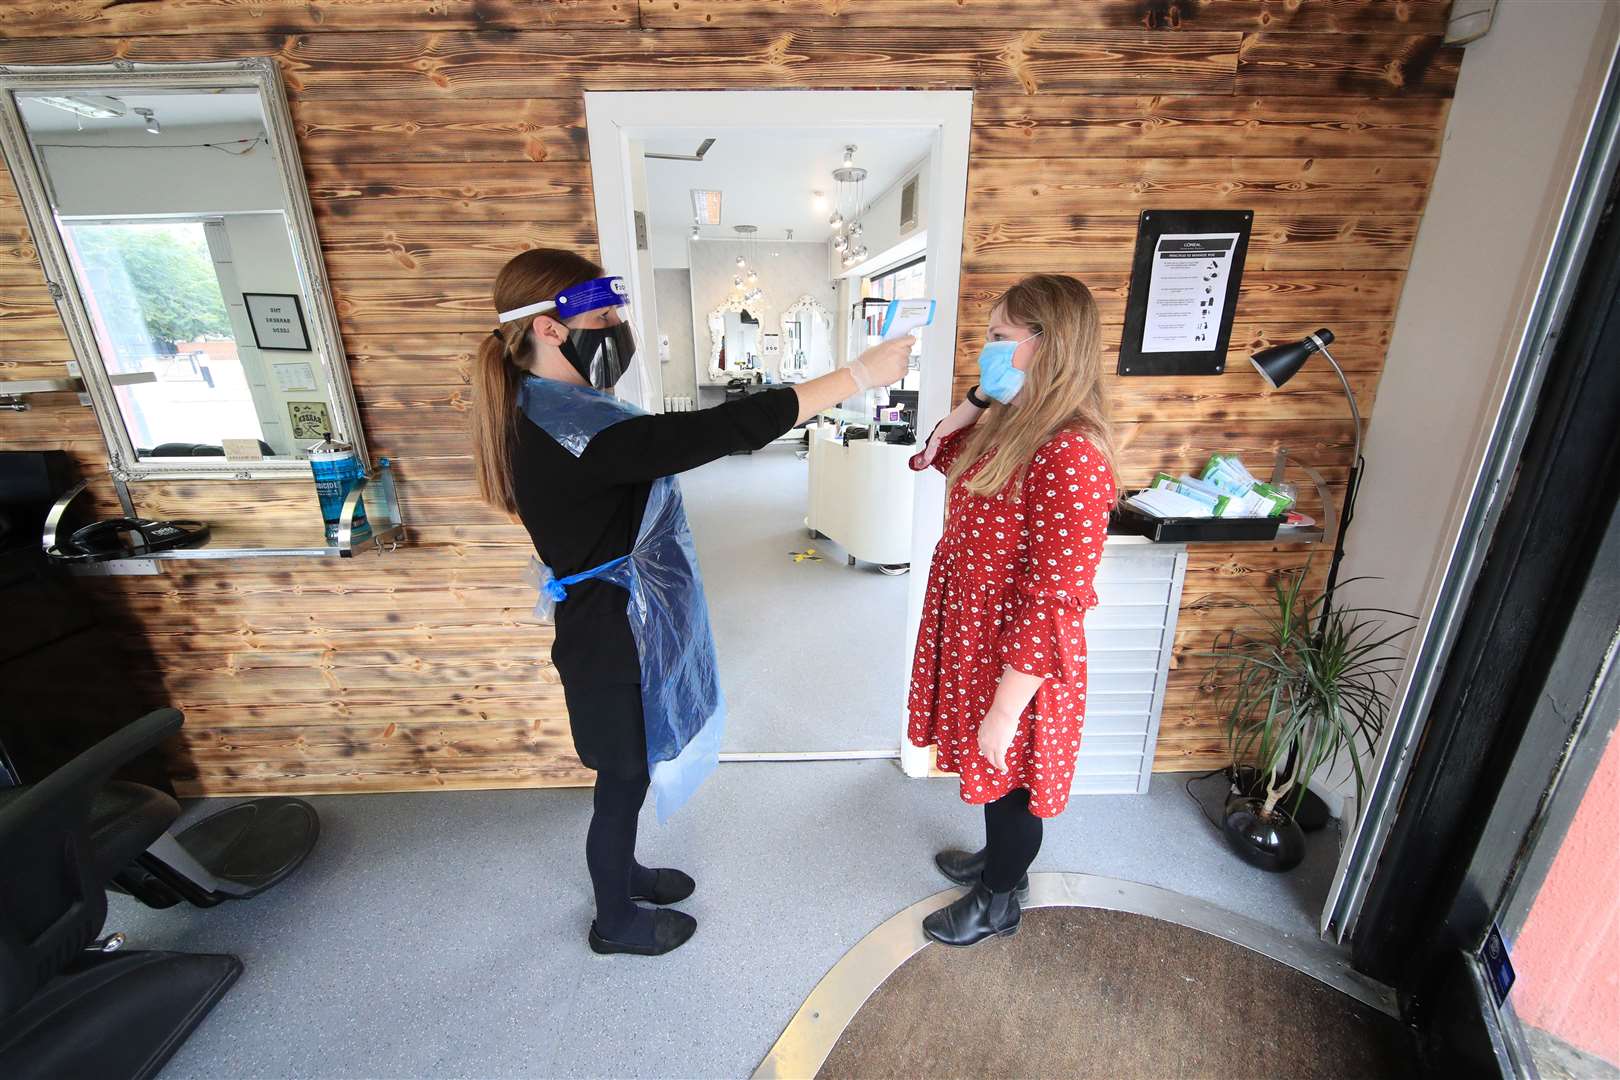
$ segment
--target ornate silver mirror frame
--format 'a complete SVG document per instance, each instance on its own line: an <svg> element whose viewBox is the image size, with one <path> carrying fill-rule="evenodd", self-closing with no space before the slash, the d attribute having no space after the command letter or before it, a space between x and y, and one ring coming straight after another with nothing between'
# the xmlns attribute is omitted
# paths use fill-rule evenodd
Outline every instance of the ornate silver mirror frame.
<svg viewBox="0 0 1620 1080"><path fill-rule="evenodd" d="M801 315L808 315L813 322L819 323L831 361L831 315L813 295L805 294L784 310L781 317L783 350L781 369L783 382L798 381L807 377L807 372L814 369L814 359L809 353L814 340L814 334L807 340L798 340L796 335L789 333L789 326L798 322ZM803 368L795 366L792 370L797 374L797 379L789 379L790 343L796 342L807 358Z"/></svg>
<svg viewBox="0 0 1620 1080"><path fill-rule="evenodd" d="M251 461L216 458L139 458L124 423L79 286L56 223L41 163L32 148L15 94L48 92L113 94L167 90L254 89L258 93L279 174L294 256L306 303L310 350L322 358L334 409L333 425L352 446L363 464L369 461L332 298L328 289L311 206L281 75L273 58L261 57L227 61L143 63L124 61L90 65L0 66L0 145L16 185L45 272L47 286L62 319L107 445L110 472L123 482L168 478L207 479L280 479L309 475L309 461L288 457Z"/></svg>
<svg viewBox="0 0 1620 1080"><path fill-rule="evenodd" d="M730 376L734 373L718 367L725 338L725 323L724 316L728 313L738 313L751 310L750 305L738 297L731 297L710 312L706 320L711 340L711 346L705 383L711 385Z"/></svg>

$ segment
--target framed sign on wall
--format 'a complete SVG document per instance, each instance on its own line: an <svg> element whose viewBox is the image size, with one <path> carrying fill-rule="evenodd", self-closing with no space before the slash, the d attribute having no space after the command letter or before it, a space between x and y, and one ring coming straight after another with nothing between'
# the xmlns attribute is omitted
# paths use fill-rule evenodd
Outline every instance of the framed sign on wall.
<svg viewBox="0 0 1620 1080"><path fill-rule="evenodd" d="M261 349L296 351L308 351L310 347L299 298L296 294L242 293L257 346Z"/></svg>
<svg viewBox="0 0 1620 1080"><path fill-rule="evenodd" d="M1253 211L1150 211L1141 212L1117 371L1121 375L1219 375L1223 372L1253 217Z"/></svg>
<svg viewBox="0 0 1620 1080"><path fill-rule="evenodd" d="M325 401L293 401L287 403L293 439L321 439L333 431L330 413Z"/></svg>

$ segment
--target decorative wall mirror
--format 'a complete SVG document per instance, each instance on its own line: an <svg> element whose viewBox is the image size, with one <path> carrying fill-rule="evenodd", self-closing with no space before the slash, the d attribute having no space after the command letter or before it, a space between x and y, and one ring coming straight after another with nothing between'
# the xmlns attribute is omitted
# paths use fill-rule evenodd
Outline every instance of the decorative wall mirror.
<svg viewBox="0 0 1620 1080"><path fill-rule="evenodd" d="M785 382L800 382L832 372L834 364L830 313L815 299L808 294L801 297L785 310L782 316L781 380Z"/></svg>
<svg viewBox="0 0 1620 1080"><path fill-rule="evenodd" d="M121 481L171 477L281 478L309 473L303 453L330 431L368 461L280 74L272 59L238 61L0 68L0 142L22 200L53 297L66 328L108 447L110 469Z"/></svg>
<svg viewBox="0 0 1620 1080"><path fill-rule="evenodd" d="M747 377L766 369L758 314L749 310L745 302L733 298L710 313L707 320L711 343L707 376L709 383L723 383L734 377Z"/></svg>

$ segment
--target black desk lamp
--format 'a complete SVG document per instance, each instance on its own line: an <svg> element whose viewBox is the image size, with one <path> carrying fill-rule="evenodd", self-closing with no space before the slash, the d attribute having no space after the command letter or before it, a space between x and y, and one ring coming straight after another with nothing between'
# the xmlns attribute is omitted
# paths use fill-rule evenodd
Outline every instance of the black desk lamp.
<svg viewBox="0 0 1620 1080"><path fill-rule="evenodd" d="M1344 552L1344 537L1350 523L1360 474L1363 464L1361 453L1361 420L1355 396L1344 373L1326 347L1335 340L1331 330L1323 328L1299 341L1266 348L1252 355L1250 360L1266 383L1274 389L1279 388L1296 374L1312 354L1321 352L1340 379L1349 402L1354 425L1354 453L1345 494L1331 563L1323 596L1323 605L1318 626L1319 633L1325 629L1330 612L1339 568Z"/></svg>

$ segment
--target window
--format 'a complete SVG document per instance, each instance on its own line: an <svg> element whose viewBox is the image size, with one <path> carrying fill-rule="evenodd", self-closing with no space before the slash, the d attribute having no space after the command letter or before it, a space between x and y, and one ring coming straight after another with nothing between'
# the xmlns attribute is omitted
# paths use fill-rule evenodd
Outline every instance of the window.
<svg viewBox="0 0 1620 1080"><path fill-rule="evenodd" d="M869 277L864 281L865 295L872 298L892 299L914 299L926 297L926 257L919 257L911 261ZM899 389L916 391L920 385L920 372L917 367L921 354L922 330L916 333L917 343L913 349L913 369L899 385Z"/></svg>
<svg viewBox="0 0 1620 1080"><path fill-rule="evenodd" d="M868 296L889 299L906 299L921 298L925 296L925 258L919 258L868 278Z"/></svg>

